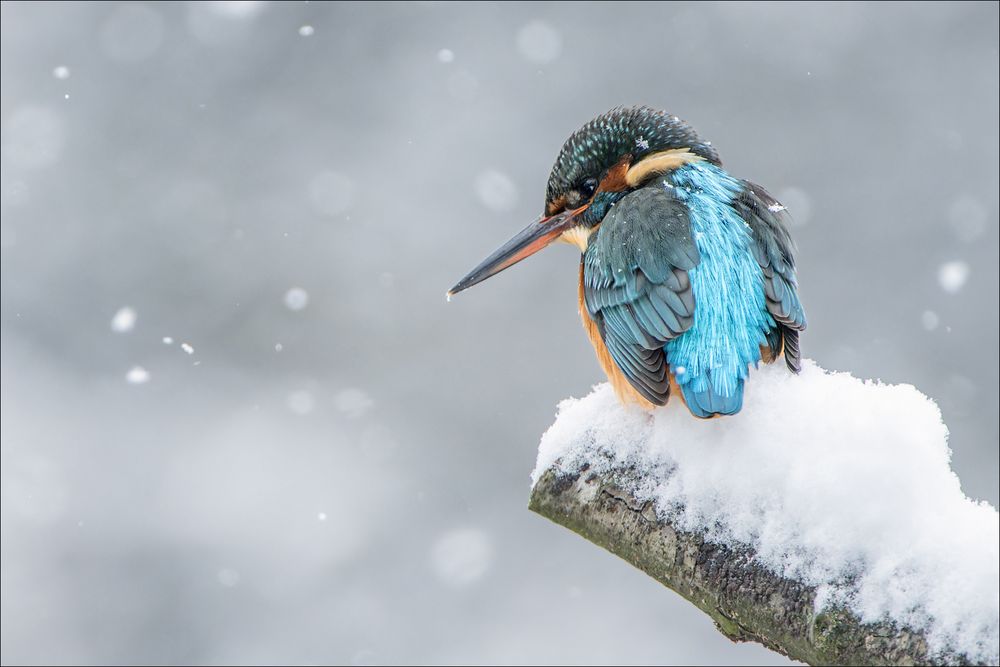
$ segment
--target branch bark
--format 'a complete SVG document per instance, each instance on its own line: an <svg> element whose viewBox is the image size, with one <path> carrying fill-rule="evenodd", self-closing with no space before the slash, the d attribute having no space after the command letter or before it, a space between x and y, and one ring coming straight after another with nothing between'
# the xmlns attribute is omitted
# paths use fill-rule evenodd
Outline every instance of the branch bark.
<svg viewBox="0 0 1000 667"><path fill-rule="evenodd" d="M528 508L617 555L676 592L709 615L719 630L733 641L754 641L788 657L813 665L868 665L973 664L962 655L930 656L923 634L888 623L866 624L844 609L815 612L816 588L778 576L756 564L752 551L707 542L703 535L680 531L658 517L649 503L639 504L620 481L586 472L568 474L549 469L533 487Z"/></svg>

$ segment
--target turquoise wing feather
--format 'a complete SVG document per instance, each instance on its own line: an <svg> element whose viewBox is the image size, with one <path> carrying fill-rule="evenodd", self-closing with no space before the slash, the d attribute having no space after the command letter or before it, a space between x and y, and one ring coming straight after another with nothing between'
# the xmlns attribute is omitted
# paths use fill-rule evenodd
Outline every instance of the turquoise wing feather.
<svg viewBox="0 0 1000 667"><path fill-rule="evenodd" d="M596 324L612 358L633 387L654 405L664 405L669 397L669 372L663 344L690 329L694 316L695 302L688 271L699 263L699 253L693 239L686 206L670 192L660 188L651 187L635 191L621 199L607 215L588 247L583 259L584 300L588 313Z"/></svg>
<svg viewBox="0 0 1000 667"><path fill-rule="evenodd" d="M794 256L794 244L787 229L791 219L785 207L760 186L744 180L745 190L733 201L733 207L749 226L755 242L751 247L763 273L767 310L778 325L768 334L768 344L774 357L783 349L787 367L794 372L799 372L801 368L799 333L806 328L807 322L804 310L799 298Z"/></svg>

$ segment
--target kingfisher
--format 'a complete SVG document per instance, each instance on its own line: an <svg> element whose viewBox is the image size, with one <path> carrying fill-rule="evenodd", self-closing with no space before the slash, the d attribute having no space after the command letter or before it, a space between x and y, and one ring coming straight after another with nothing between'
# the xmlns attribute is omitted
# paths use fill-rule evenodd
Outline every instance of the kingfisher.
<svg viewBox="0 0 1000 667"><path fill-rule="evenodd" d="M741 411L749 367L783 358L792 373L801 371L800 334L806 327L806 316L799 298L788 210L762 187L727 173L712 142L703 140L690 124L664 111L640 107L618 107L591 120L565 140L548 178L543 214L499 248L448 291L449 297L493 276L558 240L575 245L581 252L578 299L583 326L620 401L650 408L663 405L677 392L692 415L701 419L735 414Z"/></svg>

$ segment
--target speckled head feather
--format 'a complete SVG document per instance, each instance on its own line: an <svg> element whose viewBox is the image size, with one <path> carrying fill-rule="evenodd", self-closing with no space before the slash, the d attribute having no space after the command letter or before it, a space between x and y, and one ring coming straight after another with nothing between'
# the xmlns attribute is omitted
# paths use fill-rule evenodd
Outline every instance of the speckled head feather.
<svg viewBox="0 0 1000 667"><path fill-rule="evenodd" d="M718 155L711 143L702 140L690 125L676 116L644 106L631 107L618 107L592 120L571 135L564 144L551 171L546 192L546 201L550 202L566 192L578 186L583 179L604 173L625 155L632 154L634 163L649 154L665 150L685 148L714 164L722 165Z"/></svg>

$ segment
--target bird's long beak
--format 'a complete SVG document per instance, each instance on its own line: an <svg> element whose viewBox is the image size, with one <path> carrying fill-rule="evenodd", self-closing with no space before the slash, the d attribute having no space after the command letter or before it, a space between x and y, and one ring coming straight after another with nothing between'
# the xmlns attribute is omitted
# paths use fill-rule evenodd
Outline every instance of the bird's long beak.
<svg viewBox="0 0 1000 667"><path fill-rule="evenodd" d="M571 211L566 211L553 216L541 217L527 226L488 257L446 293L448 298L481 282L539 251L554 241L575 222L574 217L581 209Z"/></svg>

